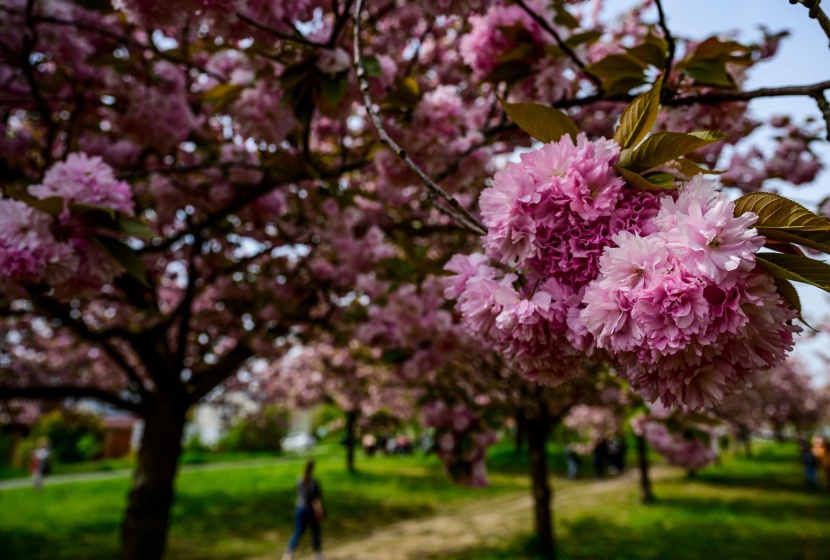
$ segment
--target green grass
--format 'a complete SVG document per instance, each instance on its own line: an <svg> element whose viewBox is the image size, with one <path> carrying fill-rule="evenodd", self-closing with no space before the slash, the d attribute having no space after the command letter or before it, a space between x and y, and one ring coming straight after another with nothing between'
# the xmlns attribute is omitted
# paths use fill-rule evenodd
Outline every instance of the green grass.
<svg viewBox="0 0 830 560"><path fill-rule="evenodd" d="M562 559L679 560L761 559L806 560L830 558L830 497L805 492L795 446L765 445L753 459L728 458L723 465L703 471L693 481L678 477L656 483L657 504L640 506L635 485L618 492L571 501L557 513L557 529ZM291 534L295 483L304 459L288 457L260 466L231 470L189 471L179 476L170 537L169 559L208 560L277 556ZM450 484L435 458L359 457L359 474L345 473L341 454L318 457L318 475L324 487L328 517L325 528L327 547L336 541L358 540L372 529L396 522L501 493L527 491L526 456L516 456L508 442L494 447L490 459L492 486L483 490L472 490ZM0 491L0 556L5 560L76 559L103 560L117 557L118 531L130 480L120 479L50 486L38 495L29 488ZM534 558L531 541L525 536L497 547L441 558L479 560L526 560ZM553 449L549 458L555 473L565 469L562 453ZM585 476L590 479L590 461L584 461ZM558 479L553 485L560 489L571 485ZM306 538L300 550L307 553L309 544Z"/></svg>
<svg viewBox="0 0 830 560"><path fill-rule="evenodd" d="M572 503L557 515L557 534L561 559L672 560L768 559L773 560L822 560L830 557L830 495L806 491L795 446L767 444L753 458L729 457L724 463L701 472L694 479L674 478L656 484L657 503L647 506L640 505L636 488L595 501ZM441 557L453 560L528 560L536 558L531 538L524 537L497 547Z"/></svg>
<svg viewBox="0 0 830 560"><path fill-rule="evenodd" d="M285 547L293 525L294 486L302 467L302 459L286 460L275 464L241 469L181 473L178 479L176 500L172 515L169 558L217 560L272 553ZM350 475L344 471L343 456L318 458L317 474L323 486L328 514L325 530L326 541L359 538L378 526L435 511L439 505L526 488L524 477L494 474L490 488L473 490L450 484L435 458L360 457L358 474ZM130 481L124 479L50 486L38 495L29 488L0 491L0 554L5 559L110 559L116 557L119 525Z"/></svg>

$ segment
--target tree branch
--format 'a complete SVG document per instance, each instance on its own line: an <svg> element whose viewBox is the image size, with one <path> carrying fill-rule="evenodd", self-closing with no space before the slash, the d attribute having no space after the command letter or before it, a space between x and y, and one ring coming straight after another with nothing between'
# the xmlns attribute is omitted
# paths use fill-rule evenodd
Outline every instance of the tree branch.
<svg viewBox="0 0 830 560"><path fill-rule="evenodd" d="M354 24L354 64L367 113L377 132L381 142L392 150L421 180L433 196L438 196L447 203L448 207L438 204L434 205L438 210L455 220L471 231L480 235L486 234L487 230L479 220L429 177L387 133L379 117L374 108L369 91L369 84L366 78L366 73L362 58L362 46L360 40L360 20L362 9L362 0L357 0L353 14Z"/></svg>
<svg viewBox="0 0 830 560"><path fill-rule="evenodd" d="M530 8L524 0L515 0L515 3L519 6L538 24L552 37L559 47L589 79L602 92L602 84L599 78L586 70L586 65L570 47L566 43L555 29L541 16Z"/></svg>
<svg viewBox="0 0 830 560"><path fill-rule="evenodd" d="M134 385L142 398L147 399L151 395L145 386L143 380L112 343L112 338L118 337L130 342L133 337L131 332L121 329L111 329L103 331L94 331L83 321L74 319L66 308L58 302L47 297L38 295L30 292L30 297L33 303L40 307L50 315L60 320L64 325L83 339L101 348L104 352L123 372Z"/></svg>
<svg viewBox="0 0 830 560"><path fill-rule="evenodd" d="M826 124L826 137L829 142L830 140L830 104L825 96L824 92L815 92L812 96L815 100L822 114Z"/></svg>
<svg viewBox="0 0 830 560"><path fill-rule="evenodd" d="M656 4L659 16L659 23L668 46L668 50L666 63L664 71L663 88L662 88L664 92L668 92L667 86L670 78L676 49L676 45L673 37L668 27L662 3L662 0L656 0Z"/></svg>
<svg viewBox="0 0 830 560"><path fill-rule="evenodd" d="M225 77L219 74L212 72L201 65L190 62L182 58L166 53L155 46L151 44L145 44L133 38L113 32L109 30L95 25L73 20L68 20L50 16L34 16L32 21L61 26L67 26L74 27L75 29L97 34L128 46L144 50L148 50L153 52L161 58L175 63L182 64L190 68L194 68L205 74L214 78L223 83L227 81ZM0 10L17 15L26 15L17 10L0 6Z"/></svg>
<svg viewBox="0 0 830 560"><path fill-rule="evenodd" d="M121 409L136 413L141 417L144 412L144 408L141 404L124 399L113 393L96 387L67 385L54 385L52 386L22 387L0 387L0 399L5 400L20 398L28 399L47 400L70 398L92 398L115 406Z"/></svg>
<svg viewBox="0 0 830 560"><path fill-rule="evenodd" d="M181 370L183 366L186 352L187 340L190 330L190 321L192 314L192 308L196 293L196 286L198 278L195 261L197 256L201 253L201 249L204 241L201 235L197 235L194 241L191 252L188 265L188 280L183 299L173 315L181 314L181 318L177 335L177 343L175 353L174 361L176 369Z"/></svg>
<svg viewBox="0 0 830 560"><path fill-rule="evenodd" d="M242 21L255 28L265 32L279 39L317 48L323 46L309 40L298 33L291 35L284 33L276 29L261 23L245 15L240 12L236 12L236 17Z"/></svg>
<svg viewBox="0 0 830 560"><path fill-rule="evenodd" d="M242 364L254 355L253 351L249 346L246 341L240 340L232 350L224 354L217 364L210 368L201 372L194 372L194 378L192 382L188 384L187 395L190 403L196 403L215 387L227 379L237 371Z"/></svg>
<svg viewBox="0 0 830 560"><path fill-rule="evenodd" d="M809 11L809 18L817 19L829 40L830 38L830 17L819 7L821 0L789 0L790 4L794 4L799 3L805 6Z"/></svg>

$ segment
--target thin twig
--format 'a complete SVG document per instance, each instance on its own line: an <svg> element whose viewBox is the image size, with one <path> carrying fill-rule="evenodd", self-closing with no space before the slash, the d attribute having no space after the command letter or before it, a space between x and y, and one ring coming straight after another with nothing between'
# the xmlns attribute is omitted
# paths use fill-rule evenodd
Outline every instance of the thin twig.
<svg viewBox="0 0 830 560"><path fill-rule="evenodd" d="M113 32L109 30L95 25L73 20L68 20L50 16L33 16L34 22L73 27L78 30L90 32L123 44L123 45L154 52L160 58L195 69L223 83L227 81L226 77L210 71L203 66L184 59L161 50L153 44L145 44L133 38ZM18 10L0 6L0 11L16 15L26 15Z"/></svg>
<svg viewBox="0 0 830 560"><path fill-rule="evenodd" d="M815 100L822 114L826 124L826 136L829 142L830 140L830 104L825 96L824 92L815 92L812 96Z"/></svg>
<svg viewBox="0 0 830 560"><path fill-rule="evenodd" d="M292 35L284 33L274 28L261 23L239 12L236 13L237 18L251 26L283 40L294 42L308 46L317 47L321 46L307 39L298 32Z"/></svg>
<svg viewBox="0 0 830 560"><path fill-rule="evenodd" d="M367 113L375 128L382 143L390 148L421 180L433 196L439 197L448 204L448 208L439 204L434 205L439 211L447 215L475 233L484 235L487 231L481 222L427 175L387 133L374 107L369 91L369 84L366 78L366 73L362 58L362 46L360 40L360 20L362 9L362 0L356 1L353 15L354 25L353 37L354 41L354 64Z"/></svg>
<svg viewBox="0 0 830 560"><path fill-rule="evenodd" d="M688 106L697 104L708 105L727 102L749 101L755 99L769 97L802 96L812 96L816 93L820 93L830 89L830 80L807 85L760 88L755 90L741 91L728 91L691 95L662 100L664 106ZM627 103L631 102L636 96L629 94L624 94L607 97L600 94L593 95L579 98L565 99L556 102L551 105L557 108L581 107L604 101Z"/></svg>
<svg viewBox="0 0 830 560"><path fill-rule="evenodd" d="M830 17L819 7L821 0L789 0L791 4L799 3L805 6L809 11L809 18L817 19L826 36L830 39Z"/></svg>
<svg viewBox="0 0 830 560"><path fill-rule="evenodd" d="M25 9L24 15L27 29L23 36L23 47L21 53L21 68L41 118L46 128L46 135L41 152L43 163L42 168L45 169L49 167L52 161L52 151L58 132L58 126L53 117L51 109L43 95L35 75L36 65L31 58L38 40L38 35L36 27L36 20L33 12L34 8L34 0L28 0Z"/></svg>
<svg viewBox="0 0 830 560"><path fill-rule="evenodd" d="M673 37L668 27L662 3L662 0L656 0L656 4L659 16L659 23L664 35L668 48L667 58L665 66L662 92L668 92L668 83L670 79L676 49L676 45Z"/></svg>
<svg viewBox="0 0 830 560"><path fill-rule="evenodd" d="M550 34L559 47L580 69L601 92L602 88L602 84L599 78L586 70L586 65L573 50L566 43L559 34L546 20L527 5L524 0L515 0L516 4L522 8L527 14L549 34Z"/></svg>

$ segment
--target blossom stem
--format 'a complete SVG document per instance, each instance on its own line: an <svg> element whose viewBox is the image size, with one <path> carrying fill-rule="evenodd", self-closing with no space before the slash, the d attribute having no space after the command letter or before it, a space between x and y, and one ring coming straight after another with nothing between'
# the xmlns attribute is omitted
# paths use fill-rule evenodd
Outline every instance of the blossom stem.
<svg viewBox="0 0 830 560"><path fill-rule="evenodd" d="M479 220L465 208L452 196L443 189L416 164L408 155L387 133L374 107L369 91L369 86L363 61L362 48L360 37L360 20L363 4L362 0L356 0L353 16L354 24L354 63L366 111L377 132L381 142L392 150L420 179L428 189L431 197L437 196L446 202L447 206L435 204L436 208L468 229L480 235L486 234L487 230Z"/></svg>
<svg viewBox="0 0 830 560"><path fill-rule="evenodd" d="M805 6L809 11L809 18L817 19L826 36L830 39L830 17L819 7L821 0L789 0L791 4L799 3Z"/></svg>
<svg viewBox="0 0 830 560"><path fill-rule="evenodd" d="M662 0L656 0L656 6L658 10L660 26L663 32L668 48L663 81L663 92L668 92L667 88L671 73L676 49L676 44L667 24L664 9L662 4Z"/></svg>
<svg viewBox="0 0 830 560"><path fill-rule="evenodd" d="M559 48L563 51L597 88L601 92L603 88L601 80L595 75L586 70L586 65L573 50L565 42L554 28L541 16L529 7L524 0L515 0L516 4L520 7L553 38Z"/></svg>

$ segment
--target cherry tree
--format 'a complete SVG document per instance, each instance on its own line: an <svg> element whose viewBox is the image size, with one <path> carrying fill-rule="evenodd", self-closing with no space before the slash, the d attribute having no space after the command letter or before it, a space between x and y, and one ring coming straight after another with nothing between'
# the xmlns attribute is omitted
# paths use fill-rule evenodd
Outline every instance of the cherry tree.
<svg viewBox="0 0 830 560"><path fill-rule="evenodd" d="M828 221L777 195L753 192L734 202L700 174L717 170L726 145L732 161L720 184L751 192L771 178L804 185L822 168L810 148L819 131L784 117L769 123L781 131L780 149L768 154L741 136L759 125L748 110L752 100L772 96L806 96L830 122L826 82L746 91L745 75L774 55L783 35L766 33L756 44L721 38L683 39L671 33L661 1L646 0L613 24L599 19L601 3L555 1L237 0L103 0L12 0L0 6L0 92L2 197L0 201L0 298L4 337L0 391L4 399L94 397L141 415L146 426L122 533L123 558L159 558L163 554L185 414L190 406L227 383L245 383L256 360L276 361L296 344L321 339L344 324L366 324L366 346L379 346L391 308L407 309L407 294L431 293L444 265L453 273L446 288L469 338L520 375L531 396L549 392L567 408L578 401L563 382L589 383L585 362L610 361L646 399L693 408L710 407L742 389L753 371L781 364L793 343L799 306L790 279L828 287L826 268L800 248L828 251ZM428 371L452 394L477 383L468 367L455 376L439 375L446 341L423 338L416 347L390 344L376 359L410 373ZM420 302L446 321L444 302L432 296ZM810 12L830 35L827 16L816 4L804 2ZM505 166L519 148L536 150ZM536 419L561 416L541 408Z"/></svg>

